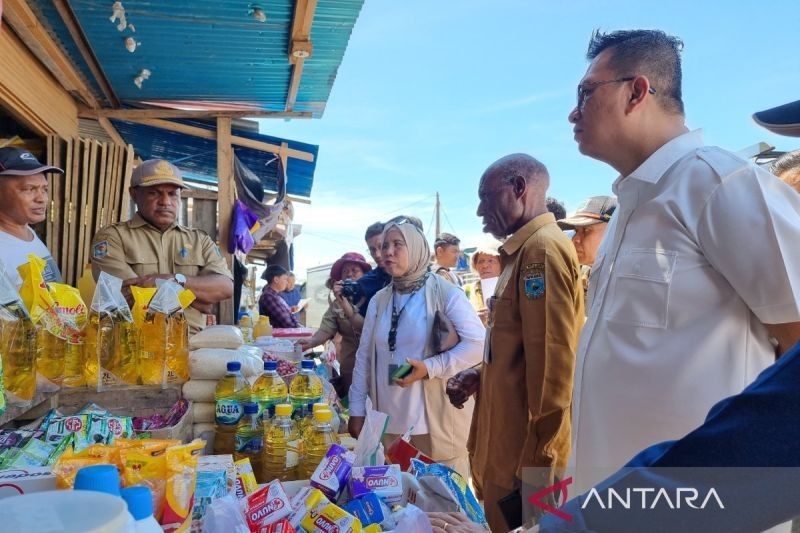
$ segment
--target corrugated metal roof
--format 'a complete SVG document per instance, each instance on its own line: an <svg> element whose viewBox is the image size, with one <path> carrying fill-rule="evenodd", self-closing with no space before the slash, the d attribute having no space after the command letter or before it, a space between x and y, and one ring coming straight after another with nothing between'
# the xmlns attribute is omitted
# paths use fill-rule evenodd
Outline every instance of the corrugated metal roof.
<svg viewBox="0 0 800 533"><path fill-rule="evenodd" d="M212 102L248 102L264 110L284 111L292 69L287 56L295 1L291 0L248 1L234 0L153 1L133 0L123 1L127 23L135 28L118 31L116 22L111 22L112 3L93 0L69 0L69 4L96 58L117 97L124 103L133 103L143 100L202 100ZM311 111L316 118L322 114L354 25L364 0L318 0L310 36L314 48L312 56L306 60L295 107L295 111ZM93 79L57 13L48 0L31 0L31 4L39 10L53 34L88 79ZM267 15L266 23L258 22L251 15L253 5L258 5ZM134 80L144 68L152 73L139 89ZM131 36L139 44L133 54L126 50L124 39Z"/></svg>
<svg viewBox="0 0 800 533"><path fill-rule="evenodd" d="M170 161L191 174L205 176L207 182L216 183L217 168L216 155L217 147L215 141L132 122L113 120L113 124L125 141L133 145L136 152L142 159L161 158ZM285 141L290 148L314 154L314 162L309 162L289 157L288 162L287 174L288 178L287 190L289 194L310 198L318 151L318 146L259 134L244 130L232 129L234 135L278 145ZM268 189L277 190L277 167L271 154L244 147L234 146L234 152L243 163L264 181ZM217 130L214 126L207 123L196 121L178 121L180 122L212 131Z"/></svg>

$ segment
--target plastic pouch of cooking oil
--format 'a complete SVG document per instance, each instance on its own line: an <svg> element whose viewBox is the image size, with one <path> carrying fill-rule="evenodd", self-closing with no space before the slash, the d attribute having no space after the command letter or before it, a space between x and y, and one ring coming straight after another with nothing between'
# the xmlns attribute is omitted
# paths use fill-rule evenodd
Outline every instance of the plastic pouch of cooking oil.
<svg viewBox="0 0 800 533"><path fill-rule="evenodd" d="M164 365L160 383L164 386L174 385L182 383L189 379L188 360L189 356L188 341L188 322L184 314L184 309L190 305L195 298L192 292L184 289L178 284L168 280L156 280L157 290L149 304L141 335L145 337L147 328L152 328L154 333L164 333L161 338L163 342L162 347L164 355Z"/></svg>
<svg viewBox="0 0 800 533"><path fill-rule="evenodd" d="M139 348L139 337L133 322L131 312L121 292L122 280L101 271L89 313L84 346L85 364L84 368L87 385L100 391L123 385L136 383Z"/></svg>
<svg viewBox="0 0 800 533"><path fill-rule="evenodd" d="M0 359L2 363L2 383L5 393L0 389L0 412L5 411L6 403L10 407L30 407L36 390L36 329L14 284L8 276L1 260L0 262Z"/></svg>
<svg viewBox="0 0 800 533"><path fill-rule="evenodd" d="M84 337L88 316L86 307L78 289L62 283L49 283L48 288L55 303L55 321L43 320L44 327L39 329L39 339L37 357L37 369L40 375L64 387L85 387L83 351ZM53 354L58 354L58 359ZM60 374L61 378L56 377Z"/></svg>

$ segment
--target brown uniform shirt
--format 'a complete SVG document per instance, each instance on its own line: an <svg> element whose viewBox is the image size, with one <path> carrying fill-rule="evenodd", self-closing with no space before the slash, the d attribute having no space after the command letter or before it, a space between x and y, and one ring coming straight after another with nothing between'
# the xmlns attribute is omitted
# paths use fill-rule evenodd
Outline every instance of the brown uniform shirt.
<svg viewBox="0 0 800 533"><path fill-rule="evenodd" d="M502 272L491 304L485 357L469 443L473 473L478 484L488 483L513 490L515 478L521 479L523 467L565 467L570 449L570 411L575 360L579 331L584 320L582 287L579 266L574 246L558 227L552 214L546 213L535 218L512 235L500 249Z"/></svg>
<svg viewBox="0 0 800 533"><path fill-rule="evenodd" d="M180 273L190 277L205 274L221 274L233 278L219 249L207 234L201 230L175 224L163 233L147 222L137 213L131 220L111 225L101 229L95 236L92 243L92 272L96 281L101 271L124 280L152 274L173 274ZM205 316L199 311L190 307L186 312L187 319L193 332L205 327Z"/></svg>
<svg viewBox="0 0 800 533"><path fill-rule="evenodd" d="M356 334L355 330L337 301L333 301L323 316L319 328L319 330L331 335L340 334L342 338L340 349L340 353L336 354L341 367L342 376L346 376L348 388L351 381L355 363L355 358L361 336Z"/></svg>

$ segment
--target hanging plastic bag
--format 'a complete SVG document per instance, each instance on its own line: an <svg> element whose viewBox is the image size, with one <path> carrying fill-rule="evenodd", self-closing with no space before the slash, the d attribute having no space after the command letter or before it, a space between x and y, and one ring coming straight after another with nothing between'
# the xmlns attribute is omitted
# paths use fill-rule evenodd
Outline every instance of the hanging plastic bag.
<svg viewBox="0 0 800 533"><path fill-rule="evenodd" d="M148 347L156 348L156 344L160 344L160 351L163 355L163 362L161 378L158 382L163 386L178 384L188 381L189 375L188 322L183 310L190 305L194 299L193 292L184 289L172 281L157 280L157 290L149 304L142 329L143 339L147 339ZM155 384L155 372L147 372L147 384ZM148 338L150 328L154 336L161 336L153 339Z"/></svg>
<svg viewBox="0 0 800 533"><path fill-rule="evenodd" d="M61 328L56 312L56 305L44 279L44 271L46 267L46 261L34 254L28 254L28 262L20 265L17 269L22 280L22 284L19 291L22 300L29 312L31 320L37 329L36 340L36 389L44 392L53 392L58 390L63 379L66 342L58 336Z"/></svg>
<svg viewBox="0 0 800 533"><path fill-rule="evenodd" d="M0 261L0 348L2 355L3 382L5 390L5 402L10 406L29 407L35 394L36 386L36 370L35 366L36 344L36 329L25 306L14 284L8 276L2 261Z"/></svg>
<svg viewBox="0 0 800 533"><path fill-rule="evenodd" d="M253 236L253 232L259 228L260 224L258 220L258 216L251 211L246 205L239 200L235 200L232 219L230 229L230 237L228 247L229 253L234 253L238 251L247 254L254 247L255 243Z"/></svg>

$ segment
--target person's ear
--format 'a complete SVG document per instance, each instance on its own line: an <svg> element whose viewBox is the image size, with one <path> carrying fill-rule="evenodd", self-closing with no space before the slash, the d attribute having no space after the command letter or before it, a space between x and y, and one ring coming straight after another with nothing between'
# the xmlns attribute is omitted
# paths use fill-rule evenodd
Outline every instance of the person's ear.
<svg viewBox="0 0 800 533"><path fill-rule="evenodd" d="M631 83L632 90L629 97L628 110L631 111L643 103L648 95L652 94L651 88L649 80L646 76L637 76Z"/></svg>
<svg viewBox="0 0 800 533"><path fill-rule="evenodd" d="M527 188L527 182L524 177L520 176L515 176L513 179L512 186L514 193L517 198L521 197L525 192Z"/></svg>

